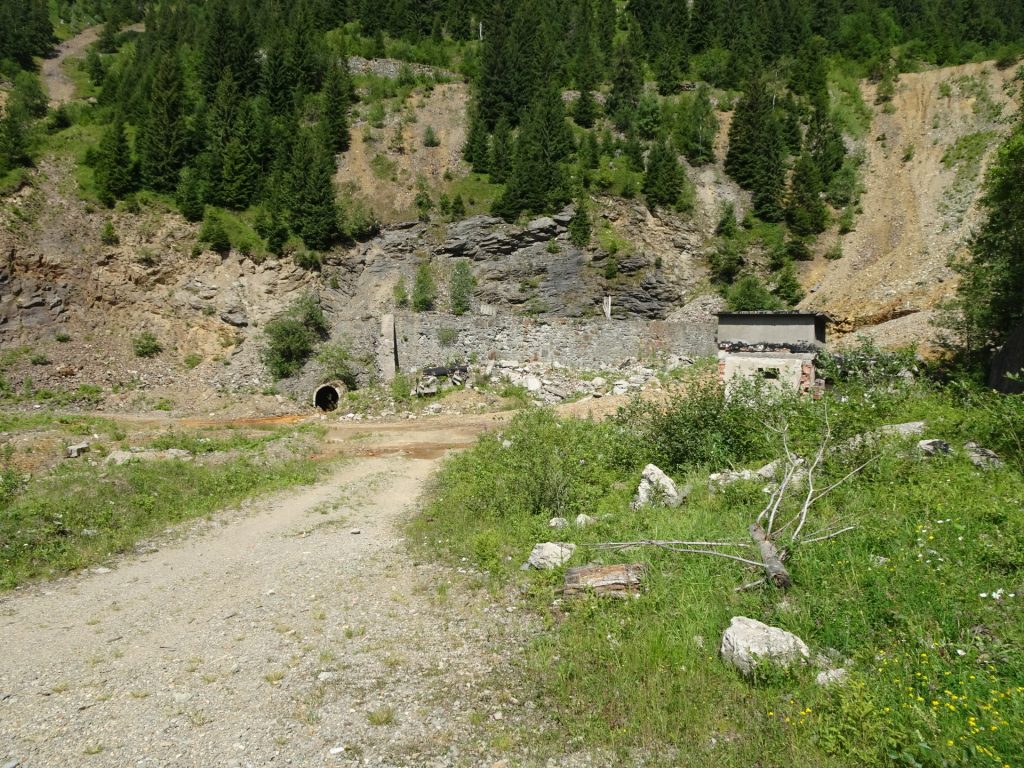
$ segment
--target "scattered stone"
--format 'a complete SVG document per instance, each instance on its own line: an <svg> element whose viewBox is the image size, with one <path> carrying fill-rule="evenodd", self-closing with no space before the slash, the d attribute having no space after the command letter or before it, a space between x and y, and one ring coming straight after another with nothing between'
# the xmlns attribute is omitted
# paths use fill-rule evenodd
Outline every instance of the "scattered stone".
<svg viewBox="0 0 1024 768"><path fill-rule="evenodd" d="M881 567L889 563L890 559L883 556L877 555L873 555L869 557L871 564L875 567Z"/></svg>
<svg viewBox="0 0 1024 768"><path fill-rule="evenodd" d="M420 397L435 395L439 393L439 386L438 379L433 376L425 376L420 379L415 388L415 394Z"/></svg>
<svg viewBox="0 0 1024 768"><path fill-rule="evenodd" d="M940 439L926 439L918 442L917 445L920 451L927 456L944 455L951 453L951 446L946 442Z"/></svg>
<svg viewBox="0 0 1024 768"><path fill-rule="evenodd" d="M361 529L357 528L353 528L350 532L351 535L360 535L361 533Z"/></svg>
<svg viewBox="0 0 1024 768"><path fill-rule="evenodd" d="M530 375L525 377L523 385L529 392L539 392L543 386L542 382L538 377Z"/></svg>
<svg viewBox="0 0 1024 768"><path fill-rule="evenodd" d="M530 568L541 570L550 570L561 566L571 558L576 548L576 544L560 542L546 542L535 545L527 561L521 569L526 570Z"/></svg>
<svg viewBox="0 0 1024 768"><path fill-rule="evenodd" d="M345 746L337 746L330 749L329 752L331 755L335 755L342 754L345 750Z"/></svg>
<svg viewBox="0 0 1024 768"><path fill-rule="evenodd" d="M848 677L848 672L843 668L836 668L834 669L827 669L820 672L816 675L816 683L820 686L827 687L831 685L844 683Z"/></svg>
<svg viewBox="0 0 1024 768"><path fill-rule="evenodd" d="M647 464L643 470L639 486L630 507L635 510L657 502L672 507L680 505L685 499L689 492L689 487L685 488L683 493L679 492L673 480L654 464Z"/></svg>
<svg viewBox="0 0 1024 768"><path fill-rule="evenodd" d="M709 474L709 488L713 491L717 487L722 487L740 481L760 479L757 473L751 470L743 469L745 470L727 470L720 472Z"/></svg>
<svg viewBox="0 0 1024 768"><path fill-rule="evenodd" d="M731 663L743 674L749 676L760 663L768 662L785 668L795 663L807 660L810 655L807 645L797 636L789 632L747 617L737 616L732 618L730 626L724 631L720 651L722 657Z"/></svg>
<svg viewBox="0 0 1024 768"><path fill-rule="evenodd" d="M588 527L593 525L597 523L596 519L588 515L580 513L576 518L575 523L577 527Z"/></svg>
<svg viewBox="0 0 1024 768"><path fill-rule="evenodd" d="M981 447L973 442L966 442L963 449L967 452L969 460L977 467L985 470L1003 467L1003 463L996 453L988 449Z"/></svg>
<svg viewBox="0 0 1024 768"><path fill-rule="evenodd" d="M331 671L323 671L318 674L317 679L320 682L327 682L336 679L336 673Z"/></svg>
<svg viewBox="0 0 1024 768"><path fill-rule="evenodd" d="M562 517L555 517L550 519L549 523L549 527L553 529L560 529L564 528L568 526L568 522L566 518Z"/></svg>
<svg viewBox="0 0 1024 768"><path fill-rule="evenodd" d="M66 448L65 455L68 459L78 458L83 454L89 451L90 447L88 442L84 442L72 445L71 445Z"/></svg>
<svg viewBox="0 0 1024 768"><path fill-rule="evenodd" d="M105 567L98 567L91 569L92 573L99 574L107 574L113 571L109 568Z"/></svg>

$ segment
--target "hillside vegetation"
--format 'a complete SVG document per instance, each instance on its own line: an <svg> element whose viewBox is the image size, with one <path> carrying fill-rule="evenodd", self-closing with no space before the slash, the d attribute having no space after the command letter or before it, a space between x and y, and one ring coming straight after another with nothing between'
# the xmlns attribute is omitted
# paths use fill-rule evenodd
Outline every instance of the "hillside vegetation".
<svg viewBox="0 0 1024 768"><path fill-rule="evenodd" d="M607 745L629 764L860 766L1015 766L1024 749L1024 659L1021 655L1024 494L1021 445L1022 402L957 385L940 386L921 381L894 385L857 377L816 402L751 391L724 401L719 387L694 381L664 409L637 405L605 423L560 419L535 410L448 463L411 531L422 550L482 572L485 585L524 594L546 627L528 647L525 662L537 701L553 701L568 742ZM791 545L785 562L794 580L788 592L755 583L764 571L723 558L642 545L653 539L701 549L700 542L748 542L747 528L769 501L763 476L722 486L708 472L757 466L784 455L783 446L811 460L828 431L832 442L815 485L819 489L846 479L814 506L808 520L809 542ZM724 629L737 614L792 631L810 645L811 662L784 670L765 665L748 681L717 653ZM563 569L572 565L646 563L644 586L633 599L561 596ZM683 506L629 506L644 464L654 462L692 489ZM923 437L948 441L952 453L928 457L911 438L852 439L891 424L921 419L927 422ZM536 542L569 541L578 547L566 566L550 571L518 571ZM962 447L967 441L994 448L1006 463L1000 467L975 466ZM819 672L842 667L846 678L830 686L815 682ZM798 508L806 490L801 485L782 509ZM606 550L597 543L638 542L631 548ZM734 545L718 551L750 558L750 550ZM553 516L571 521L559 531L548 526ZM584 526L571 524L579 513L594 518Z"/></svg>

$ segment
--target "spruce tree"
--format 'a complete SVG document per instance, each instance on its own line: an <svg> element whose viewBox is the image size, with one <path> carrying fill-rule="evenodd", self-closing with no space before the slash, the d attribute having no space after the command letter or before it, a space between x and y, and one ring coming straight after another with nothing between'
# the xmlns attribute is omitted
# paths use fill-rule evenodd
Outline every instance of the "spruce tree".
<svg viewBox="0 0 1024 768"><path fill-rule="evenodd" d="M629 46L620 42L615 51L612 64L612 87L607 103L607 110L620 128L629 124L632 120L632 112L638 104L643 83L642 76L635 56Z"/></svg>
<svg viewBox="0 0 1024 768"><path fill-rule="evenodd" d="M670 207L676 204L682 191L685 177L683 171L674 154L663 140L652 145L649 155L642 190L649 208Z"/></svg>
<svg viewBox="0 0 1024 768"><path fill-rule="evenodd" d="M513 159L514 142L510 122L503 116L498 122L491 140L489 168L490 172L490 180L495 183L503 183L507 180L510 173Z"/></svg>
<svg viewBox="0 0 1024 768"><path fill-rule="evenodd" d="M136 179L135 168L123 121L116 119L105 131L99 145L94 175L99 199L105 205L112 206L115 201L123 197L134 189Z"/></svg>
<svg viewBox="0 0 1024 768"><path fill-rule="evenodd" d="M176 55L172 51L161 55L156 64L147 113L141 128L138 146L143 183L148 187L158 191L170 191L176 188L179 172L186 160L186 134L184 108L184 85Z"/></svg>
<svg viewBox="0 0 1024 768"><path fill-rule="evenodd" d="M569 236L572 243L579 248L584 248L589 245L591 237L591 225L589 215L589 207L586 192L580 191L577 195L575 201L575 210L568 226Z"/></svg>
<svg viewBox="0 0 1024 768"><path fill-rule="evenodd" d="M308 249L325 250L337 239L339 233L338 222L339 216L333 184L335 166L333 154L319 140L312 130L304 129L297 138L292 150L289 204L292 228L302 239Z"/></svg>
<svg viewBox="0 0 1024 768"><path fill-rule="evenodd" d="M795 164L786 205L785 216L790 228L795 234L803 236L820 233L824 230L827 222L827 210L821 199L823 185L816 164L809 154L803 153Z"/></svg>
<svg viewBox="0 0 1024 768"><path fill-rule="evenodd" d="M556 209L568 201L567 181L563 165L574 149L571 131L565 119L564 108L559 90L550 85L538 95L516 139L512 173L505 191L494 204L493 211L507 220L513 220L522 212L533 214Z"/></svg>
<svg viewBox="0 0 1024 768"><path fill-rule="evenodd" d="M26 127L28 116L20 109L15 106L8 105L0 122L0 173L17 167L30 164L29 146Z"/></svg>
<svg viewBox="0 0 1024 768"><path fill-rule="evenodd" d="M754 213L765 222L778 222L784 218L784 206L786 171L786 153L781 124L770 114L764 128L764 132L759 141L761 152L756 158L750 184Z"/></svg>
<svg viewBox="0 0 1024 768"><path fill-rule="evenodd" d="M692 165L702 165L714 161L714 141L718 128L718 124L710 97L710 91L706 85L701 85L691 102L683 132L682 150Z"/></svg>
<svg viewBox="0 0 1024 768"><path fill-rule="evenodd" d="M457 316L464 314L471 309L472 297L476 282L468 260L458 260L452 270L450 281L450 304L452 313Z"/></svg>
<svg viewBox="0 0 1024 768"><path fill-rule="evenodd" d="M786 262L776 277L776 283L772 292L788 307L794 306L802 300L805 294L797 276L794 262L790 260Z"/></svg>
<svg viewBox="0 0 1024 768"><path fill-rule="evenodd" d="M468 107L469 113L469 120L466 141L463 147L463 158L476 173L486 173L489 168L489 151L487 130L484 119L479 108L472 104Z"/></svg>
<svg viewBox="0 0 1024 768"><path fill-rule="evenodd" d="M596 135L593 131L588 131L584 136L580 150L580 164L586 170L594 170L598 168L600 164L600 149Z"/></svg>
<svg viewBox="0 0 1024 768"><path fill-rule="evenodd" d="M202 177L200 173L194 169L187 167L181 171L175 195L175 200L180 212L188 221L195 222L203 219L205 209Z"/></svg>
<svg viewBox="0 0 1024 768"><path fill-rule="evenodd" d="M350 140L348 118L349 103L348 98L349 85L347 84L348 76L347 66L342 63L334 63L328 69L322 96L323 102L323 112L322 119L324 134L330 148L336 153L348 150Z"/></svg>

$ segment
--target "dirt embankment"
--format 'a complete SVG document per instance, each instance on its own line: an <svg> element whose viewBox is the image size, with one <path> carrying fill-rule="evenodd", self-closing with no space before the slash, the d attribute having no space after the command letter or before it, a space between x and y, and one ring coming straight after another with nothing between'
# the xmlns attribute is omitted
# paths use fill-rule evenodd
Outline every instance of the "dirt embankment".
<svg viewBox="0 0 1024 768"><path fill-rule="evenodd" d="M865 82L861 89L866 103L873 105L874 119L865 143L864 192L854 230L840 239L843 257L835 262L820 257L803 276L811 291L803 307L827 311L837 318L840 330L872 329L882 342L899 343L935 335L927 322L937 304L953 294L958 279L948 265L950 258L964 255L970 233L978 221L978 202L984 171L1015 108L1013 70L1000 71L990 64L974 64L901 75L891 104L875 105L877 86ZM821 238L830 245L835 234Z"/></svg>

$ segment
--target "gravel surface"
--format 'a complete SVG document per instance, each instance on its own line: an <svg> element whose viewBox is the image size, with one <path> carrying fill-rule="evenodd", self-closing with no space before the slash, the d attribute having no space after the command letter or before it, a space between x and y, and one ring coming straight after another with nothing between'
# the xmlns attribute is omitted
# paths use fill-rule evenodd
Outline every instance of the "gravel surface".
<svg viewBox="0 0 1024 768"><path fill-rule="evenodd" d="M508 596L500 599L472 586L473 575L411 561L400 528L438 461L391 456L358 459L342 465L328 481L223 513L154 551L81 574L21 590L0 598L0 766L323 766L592 765L590 756L538 757L539 735L554 733L543 707L516 689L514 670L531 623Z"/></svg>

